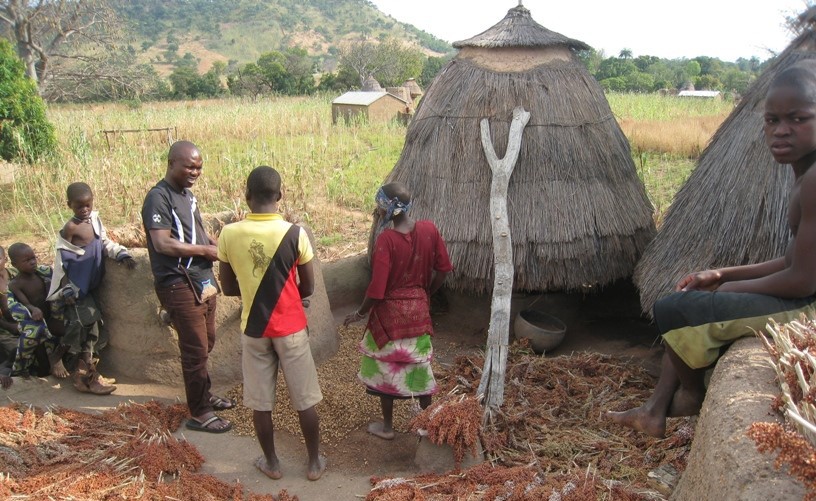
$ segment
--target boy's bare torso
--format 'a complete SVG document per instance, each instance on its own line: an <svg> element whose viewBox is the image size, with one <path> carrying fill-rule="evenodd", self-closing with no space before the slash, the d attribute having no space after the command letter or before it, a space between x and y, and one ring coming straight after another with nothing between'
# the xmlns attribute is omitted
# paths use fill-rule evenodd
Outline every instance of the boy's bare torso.
<svg viewBox="0 0 816 501"><path fill-rule="evenodd" d="M91 243L95 236L90 220L85 220L78 222L74 217L65 224L61 233L64 238L74 245L79 247L83 247Z"/></svg>
<svg viewBox="0 0 816 501"><path fill-rule="evenodd" d="M44 279L35 273L21 273L9 283L9 289L16 295L23 294L28 300L30 304L39 308L45 312L46 303L47 285Z"/></svg>
<svg viewBox="0 0 816 501"><path fill-rule="evenodd" d="M791 266L797 236L800 230L800 226L802 219L802 199L803 195L810 198L816 197L816 193L809 193L803 194L802 189L803 179L816 177L816 169L811 167L803 174L796 179L790 193L787 218L788 224L793 236L787 247L785 255L785 265Z"/></svg>

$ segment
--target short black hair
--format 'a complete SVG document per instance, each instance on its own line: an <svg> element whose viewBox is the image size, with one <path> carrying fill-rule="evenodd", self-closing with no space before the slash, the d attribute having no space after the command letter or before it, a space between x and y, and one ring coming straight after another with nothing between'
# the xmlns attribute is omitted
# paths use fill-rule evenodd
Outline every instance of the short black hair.
<svg viewBox="0 0 816 501"><path fill-rule="evenodd" d="M69 202L80 198L89 195L93 195L91 187L87 184L83 182L76 182L69 184L66 190L66 197Z"/></svg>
<svg viewBox="0 0 816 501"><path fill-rule="evenodd" d="M19 256L21 252L32 249L28 244L17 242L10 245L8 249L8 256L10 260L14 261L16 256Z"/></svg>
<svg viewBox="0 0 816 501"><path fill-rule="evenodd" d="M261 203L278 202L281 197L281 176L275 169L269 166L259 166L251 171L247 179L247 195L251 195L254 200Z"/></svg>
<svg viewBox="0 0 816 501"><path fill-rule="evenodd" d="M389 199L396 197L403 203L408 204L411 200L411 194L407 187L403 183L399 182L392 182L382 186L382 190Z"/></svg>
<svg viewBox="0 0 816 501"><path fill-rule="evenodd" d="M172 163L178 156L190 154L194 151L200 153L199 148L193 143L189 141L183 140L179 140L172 144L169 150L168 155L168 164Z"/></svg>
<svg viewBox="0 0 816 501"><path fill-rule="evenodd" d="M777 73L769 85L768 92L779 87L790 87L798 91L808 102L816 104L816 60L812 59L803 59L791 65Z"/></svg>

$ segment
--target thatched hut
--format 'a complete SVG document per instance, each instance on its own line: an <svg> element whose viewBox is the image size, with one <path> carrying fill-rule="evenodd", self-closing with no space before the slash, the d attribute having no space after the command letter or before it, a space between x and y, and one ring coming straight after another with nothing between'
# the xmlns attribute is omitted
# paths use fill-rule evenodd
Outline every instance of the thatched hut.
<svg viewBox="0 0 816 501"><path fill-rule="evenodd" d="M672 291L675 283L688 273L703 269L760 262L783 255L790 235L786 217L788 195L793 178L790 168L776 164L765 143L763 133L764 99L769 83L778 72L802 59L816 58L816 32L813 28L814 15L806 13L800 18L806 28L776 59L749 88L739 103L716 132L700 157L696 169L675 196L658 233L638 264L633 278L640 291L642 311L650 314L655 302Z"/></svg>
<svg viewBox="0 0 816 501"><path fill-rule="evenodd" d="M410 78L403 83L403 87L407 88L410 94L410 97L415 100L423 95L423 92L421 88L414 78Z"/></svg>
<svg viewBox="0 0 816 501"><path fill-rule="evenodd" d="M575 290L587 285L603 285L629 275L654 233L653 210L632 161L628 141L620 129L600 87L575 54L589 45L544 28L533 20L529 10L519 4L496 25L471 39L454 43L460 53L442 69L425 94L408 129L404 149L388 180L405 182L414 193L414 216L434 219L446 241L456 270L446 282L455 289L479 293L492 289L493 251L489 207L491 173L480 139L480 119L489 118L496 151L500 158L505 153L513 108L521 105L532 115L523 133L520 155L509 184L508 203L515 273L513 289L529 291Z"/></svg>
<svg viewBox="0 0 816 501"><path fill-rule="evenodd" d="M361 91L366 92L381 92L386 91L375 78L370 74L363 82L362 86Z"/></svg>

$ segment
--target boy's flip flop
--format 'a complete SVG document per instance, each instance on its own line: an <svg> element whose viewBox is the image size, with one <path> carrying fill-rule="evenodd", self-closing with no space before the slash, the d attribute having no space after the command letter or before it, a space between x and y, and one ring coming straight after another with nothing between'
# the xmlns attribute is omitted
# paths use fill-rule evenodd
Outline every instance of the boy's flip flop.
<svg viewBox="0 0 816 501"><path fill-rule="evenodd" d="M211 433L224 433L232 429L232 423L228 422L226 426L219 428L210 427L210 425L217 421L226 421L215 415L202 422L199 422L192 418L187 420L186 424L186 428L196 431L201 431Z"/></svg>
<svg viewBox="0 0 816 501"><path fill-rule="evenodd" d="M233 408L237 405L237 401L234 399L225 399L216 395L212 395L209 400L209 402L213 408L215 410L219 411L224 410L228 410Z"/></svg>

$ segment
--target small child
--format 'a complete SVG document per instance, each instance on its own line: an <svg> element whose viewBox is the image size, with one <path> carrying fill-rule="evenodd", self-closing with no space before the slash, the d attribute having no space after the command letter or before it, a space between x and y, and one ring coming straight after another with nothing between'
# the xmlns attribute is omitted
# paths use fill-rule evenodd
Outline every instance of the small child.
<svg viewBox="0 0 816 501"><path fill-rule="evenodd" d="M38 265L36 255L31 247L23 243L13 243L8 250L8 256L19 273L8 282L7 304L11 317L16 323L19 335L15 358L13 364L12 374L28 378L35 359L35 352L40 345L44 345L49 356L52 374L58 377L67 377L67 372L61 362L61 354L57 351L58 343L52 332L62 333L61 319L46 299L51 279L52 270L49 266Z"/></svg>
<svg viewBox="0 0 816 501"><path fill-rule="evenodd" d="M126 248L108 239L107 234L97 212L93 210L93 194L89 184L76 182L69 185L66 190L67 204L75 214L65 224L57 237L54 275L48 295L48 300L62 306L65 334L62 339L63 349L78 358L76 369L73 373L73 384L79 391L100 394L108 394L115 390L115 386L107 384L96 370L93 356L107 344L107 340L100 338L101 315L94 295L104 276L106 255L133 270L136 264Z"/></svg>

